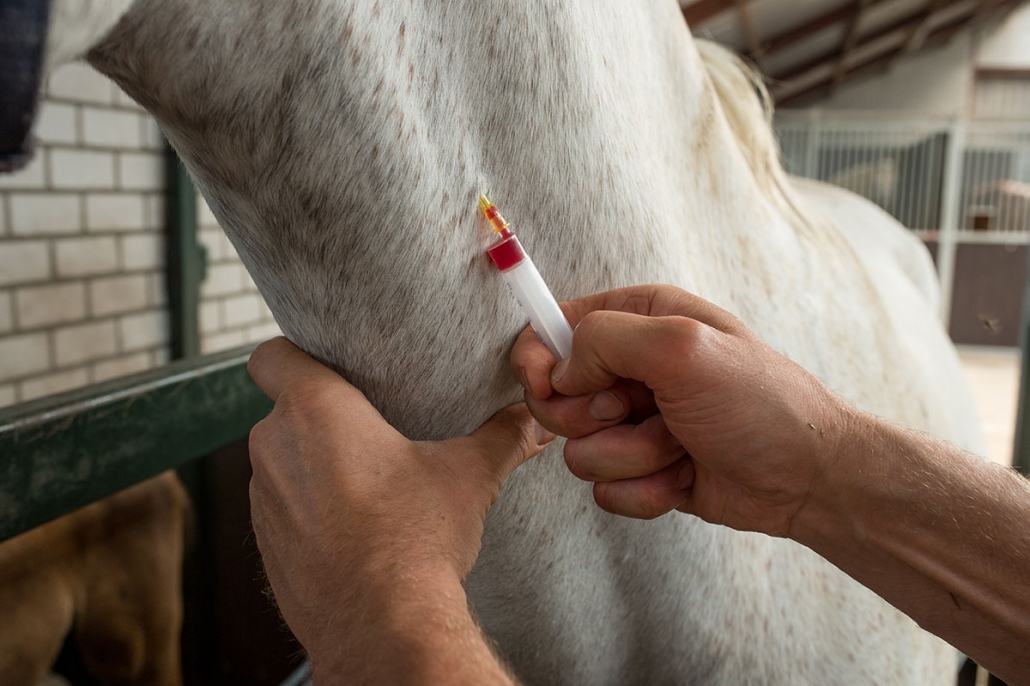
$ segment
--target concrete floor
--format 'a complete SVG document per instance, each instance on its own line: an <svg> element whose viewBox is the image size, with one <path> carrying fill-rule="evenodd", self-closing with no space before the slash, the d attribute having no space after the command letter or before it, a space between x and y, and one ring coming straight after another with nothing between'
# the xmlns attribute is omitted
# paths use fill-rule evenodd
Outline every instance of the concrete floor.
<svg viewBox="0 0 1030 686"><path fill-rule="evenodd" d="M1011 466L1020 377L1021 352L1016 348L959 347L959 354L972 389L980 420L986 435L988 446L988 455L993 461Z"/></svg>

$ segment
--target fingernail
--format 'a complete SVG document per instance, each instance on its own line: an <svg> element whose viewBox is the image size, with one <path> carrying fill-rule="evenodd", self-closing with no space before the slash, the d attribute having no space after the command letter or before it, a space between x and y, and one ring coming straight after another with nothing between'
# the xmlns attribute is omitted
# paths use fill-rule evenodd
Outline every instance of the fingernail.
<svg viewBox="0 0 1030 686"><path fill-rule="evenodd" d="M567 371L568 365L568 357L558 362L551 372L551 380L553 384L560 381Z"/></svg>
<svg viewBox="0 0 1030 686"><path fill-rule="evenodd" d="M590 415L596 420L601 421L608 421L620 418L625 414L625 407L621 400L611 393L607 391L602 391L594 396L590 403L589 408Z"/></svg>
<svg viewBox="0 0 1030 686"><path fill-rule="evenodd" d="M543 446L555 440L556 436L534 420L535 435L538 446Z"/></svg>

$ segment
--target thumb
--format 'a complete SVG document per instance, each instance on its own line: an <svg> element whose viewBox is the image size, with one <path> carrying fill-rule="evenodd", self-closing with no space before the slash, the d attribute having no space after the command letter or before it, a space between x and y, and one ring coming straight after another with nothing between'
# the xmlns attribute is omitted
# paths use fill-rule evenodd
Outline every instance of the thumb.
<svg viewBox="0 0 1030 686"><path fill-rule="evenodd" d="M496 477L498 484L502 483L517 467L537 455L555 439L555 435L542 427L534 420L525 403L519 403L500 410L476 430L466 437L455 440L472 442L477 454L483 457L483 467Z"/></svg>

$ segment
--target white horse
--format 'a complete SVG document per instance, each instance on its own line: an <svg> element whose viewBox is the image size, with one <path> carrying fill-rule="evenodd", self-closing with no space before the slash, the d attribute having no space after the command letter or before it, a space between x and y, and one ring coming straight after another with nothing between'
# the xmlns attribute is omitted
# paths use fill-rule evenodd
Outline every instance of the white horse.
<svg viewBox="0 0 1030 686"><path fill-rule="evenodd" d="M525 322L485 256L475 198L490 190L560 299L642 282L666 282L691 290L734 312L772 344L863 408L978 451L983 445L957 357L935 316L932 272L925 251L888 216L856 197L808 182L795 189L783 173L756 84L723 51L693 41L675 0L379 1L55 0L49 55L53 63L82 53L155 116L230 237L289 339L357 384L392 423L412 438L434 439L469 431L521 393L507 369L507 349ZM815 554L791 542L725 530L676 513L646 524L608 515L592 505L590 488L568 475L556 447L514 473L489 517L481 557L466 586L484 627L516 674L528 683L591 684L889 683L939 685L955 678L955 652Z"/></svg>

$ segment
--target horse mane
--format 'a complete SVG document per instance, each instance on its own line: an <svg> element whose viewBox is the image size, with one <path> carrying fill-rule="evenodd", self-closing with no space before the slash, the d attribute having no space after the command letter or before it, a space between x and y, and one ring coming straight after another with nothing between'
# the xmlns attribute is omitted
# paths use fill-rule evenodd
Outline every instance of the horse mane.
<svg viewBox="0 0 1030 686"><path fill-rule="evenodd" d="M712 41L696 38L695 42L722 110L726 122L760 189L796 230L812 229L808 210L795 191L781 163L780 148L772 127L774 107L763 76L756 67L730 50Z"/></svg>

